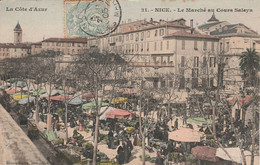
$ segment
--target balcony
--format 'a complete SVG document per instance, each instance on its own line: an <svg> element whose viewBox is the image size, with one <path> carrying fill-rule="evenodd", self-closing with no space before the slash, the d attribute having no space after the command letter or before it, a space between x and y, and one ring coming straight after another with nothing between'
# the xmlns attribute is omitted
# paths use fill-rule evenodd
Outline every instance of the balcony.
<svg viewBox="0 0 260 165"><path fill-rule="evenodd" d="M130 66L141 67L159 67L157 68L164 67L174 67L174 64L172 63L160 63L156 62L158 63L150 62L130 62L129 64Z"/></svg>

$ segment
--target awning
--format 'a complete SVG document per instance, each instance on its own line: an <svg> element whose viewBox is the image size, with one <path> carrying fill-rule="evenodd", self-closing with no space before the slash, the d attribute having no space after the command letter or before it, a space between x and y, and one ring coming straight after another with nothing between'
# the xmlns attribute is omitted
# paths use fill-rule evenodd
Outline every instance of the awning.
<svg viewBox="0 0 260 165"><path fill-rule="evenodd" d="M52 96L57 94L58 93L57 90L53 89L55 90L51 90L51 92L48 92L39 96L42 98L50 96L48 95Z"/></svg>
<svg viewBox="0 0 260 165"><path fill-rule="evenodd" d="M60 96L56 96L46 97L47 100L60 101L66 101L72 99L72 96L66 95L68 96L62 95L58 95Z"/></svg>
<svg viewBox="0 0 260 165"><path fill-rule="evenodd" d="M35 90L32 95L37 96L38 94L38 96L43 94L47 92L45 91L47 90L40 88L36 90Z"/></svg>
<svg viewBox="0 0 260 165"><path fill-rule="evenodd" d="M83 104L82 109L87 110L88 109L92 109L96 108L96 103L95 102L91 102L89 103ZM99 107L102 107L109 106L109 103L104 102L100 103L102 102L98 102Z"/></svg>
<svg viewBox="0 0 260 165"><path fill-rule="evenodd" d="M214 162L217 162L221 160L216 156L216 150L218 149L206 146L197 146L193 148L192 148L191 152L194 157L198 159L203 160Z"/></svg>
<svg viewBox="0 0 260 165"><path fill-rule="evenodd" d="M20 89L16 88L18 89L7 89L5 90L7 94L11 95L16 93L20 92Z"/></svg>
<svg viewBox="0 0 260 165"><path fill-rule="evenodd" d="M21 100L22 98L29 97L29 95L16 95L18 96L13 96L13 99L17 101Z"/></svg>
<svg viewBox="0 0 260 165"><path fill-rule="evenodd" d="M114 107L101 107L101 109L100 109L100 113L103 113L102 115L100 116L100 120L106 120L107 118L106 115L109 112L115 109ZM104 111L105 111L105 112ZM103 112L104 112L104 113Z"/></svg>
<svg viewBox="0 0 260 165"><path fill-rule="evenodd" d="M119 119L131 119L133 116L133 112L128 111L120 109L114 109L112 110L106 114L106 118Z"/></svg>
<svg viewBox="0 0 260 165"><path fill-rule="evenodd" d="M192 129L188 128L181 128L177 130L169 133L169 139L176 141L183 142L199 142L205 139L206 135L202 132L196 131Z"/></svg>
<svg viewBox="0 0 260 165"><path fill-rule="evenodd" d="M33 102L35 99L35 97L31 96L23 98L17 102L22 105L25 104L27 104L29 99L29 102Z"/></svg>
<svg viewBox="0 0 260 165"><path fill-rule="evenodd" d="M128 102L128 98L122 97L115 97L117 98L113 98L111 104L116 104Z"/></svg>
<svg viewBox="0 0 260 165"><path fill-rule="evenodd" d="M203 118L189 118L186 120L188 124L189 123L202 124L207 124L211 125L212 124L212 120Z"/></svg>
<svg viewBox="0 0 260 165"><path fill-rule="evenodd" d="M14 87L21 87L22 88L27 86L27 82L22 81L18 81L12 84Z"/></svg>
<svg viewBox="0 0 260 165"><path fill-rule="evenodd" d="M79 97L76 97L72 98L66 102L68 102L68 104L73 105L79 105L86 101L87 100L82 99Z"/></svg>
<svg viewBox="0 0 260 165"><path fill-rule="evenodd" d="M91 99L95 97L95 92L93 95L90 91L90 93L86 93L82 95L82 99L88 100Z"/></svg>
<svg viewBox="0 0 260 165"><path fill-rule="evenodd" d="M243 163L242 154L241 155L241 151L238 147L236 148L224 148L229 155L229 157L222 148L218 148L216 152L216 156L222 159L232 161L232 160L238 163ZM251 152L247 151L244 151L245 156L251 155ZM232 159L229 158L231 157Z"/></svg>

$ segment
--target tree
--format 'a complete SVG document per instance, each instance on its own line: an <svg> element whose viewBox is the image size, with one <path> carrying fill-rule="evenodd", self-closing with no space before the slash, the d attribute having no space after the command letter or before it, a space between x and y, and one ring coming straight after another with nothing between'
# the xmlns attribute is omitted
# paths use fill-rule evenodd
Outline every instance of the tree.
<svg viewBox="0 0 260 165"><path fill-rule="evenodd" d="M101 105L99 103L106 99L111 102L116 92L115 88L120 87L122 83L124 83L125 79L125 75L127 64L119 55L105 52L101 53L97 50L87 50L84 54L78 55L78 58L76 60L74 73L78 78L78 86L82 91L86 91L91 92L96 106L95 111L96 116L94 142L93 161L93 165L97 164L98 135L99 127L99 118L104 112L100 112Z"/></svg>
<svg viewBox="0 0 260 165"><path fill-rule="evenodd" d="M240 64L239 62L240 68L243 72L244 70L244 75L248 82L248 85L253 86L254 86L255 83L257 78L257 72L258 72L260 68L259 66L260 58L255 49L248 49L247 47L246 52L243 52L241 57L240 58Z"/></svg>

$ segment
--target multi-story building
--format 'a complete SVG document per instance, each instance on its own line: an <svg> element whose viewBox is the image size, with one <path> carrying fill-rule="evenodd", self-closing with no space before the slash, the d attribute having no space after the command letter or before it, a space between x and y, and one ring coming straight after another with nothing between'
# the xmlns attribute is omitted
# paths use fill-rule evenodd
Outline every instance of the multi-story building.
<svg viewBox="0 0 260 165"><path fill-rule="evenodd" d="M154 87L164 86L165 82L164 80L160 80L159 75L167 73L175 74L175 76L181 76L180 88L184 89L190 86L187 84L193 84L189 87L195 88L199 86L199 84L210 84L204 79L206 78L204 74L212 74L212 77L207 76L209 81L210 77L213 86L215 77L214 75L217 68L216 61L218 50L218 39L219 38L199 33L192 28L186 25L186 21L182 18L174 21L167 21L161 20L157 22L152 20L152 19L148 22L144 20L124 24L120 25L116 31L108 36L101 38L97 38L89 37L89 48L98 48L102 51L109 50L107 51L116 52L122 54L130 63L133 66L138 70L136 73L141 72L141 76L147 77L150 81L154 81ZM211 67L211 72L202 72L201 67L207 64ZM204 65L199 64L204 62ZM191 20L191 27L193 23Z"/></svg>
<svg viewBox="0 0 260 165"><path fill-rule="evenodd" d="M204 28L210 24L207 23L198 27L200 30L205 31L212 36L218 37L220 39L219 41L220 57L223 68L221 68L223 75L220 77L223 77L223 85L227 86L231 85L234 86L235 84L240 87L243 83L242 74L244 73L240 69L239 65L240 59L239 59L243 52L245 52L247 48L257 49L256 50L258 53L260 50L259 41L260 37L257 32L254 31L243 24L236 24L224 23L225 21L221 22L217 20L213 14L215 22L213 28Z"/></svg>
<svg viewBox="0 0 260 165"><path fill-rule="evenodd" d="M20 22L18 22L14 29L14 43L4 43L0 44L0 60L7 58L17 58L24 57L28 55L30 55L31 51L30 50L30 46L27 44L22 43L22 29L19 23Z"/></svg>
<svg viewBox="0 0 260 165"><path fill-rule="evenodd" d="M31 48L31 55L35 55L41 53L42 49L42 42L35 42L37 43L32 43L30 44Z"/></svg>
<svg viewBox="0 0 260 165"><path fill-rule="evenodd" d="M48 50L59 51L63 53L64 54L71 55L78 54L84 52L87 48L87 38L49 38L42 41L42 43L41 50L44 51Z"/></svg>

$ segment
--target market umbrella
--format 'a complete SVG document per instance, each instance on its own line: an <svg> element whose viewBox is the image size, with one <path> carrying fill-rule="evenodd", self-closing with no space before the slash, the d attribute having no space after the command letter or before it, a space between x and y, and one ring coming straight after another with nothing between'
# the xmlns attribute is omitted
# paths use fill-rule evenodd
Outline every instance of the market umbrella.
<svg viewBox="0 0 260 165"><path fill-rule="evenodd" d="M72 99L72 96L66 95L58 95L60 96L56 96L46 97L47 100L60 101L66 101Z"/></svg>
<svg viewBox="0 0 260 165"><path fill-rule="evenodd" d="M47 90L40 88L38 89L32 92L34 93L31 95L38 96L36 95L41 95L47 92L45 91Z"/></svg>
<svg viewBox="0 0 260 165"><path fill-rule="evenodd" d="M13 96L13 99L17 101L21 100L23 98L29 97L29 95L15 95L17 96Z"/></svg>
<svg viewBox="0 0 260 165"><path fill-rule="evenodd" d="M14 94L11 96L16 96L25 94L25 93L20 91L20 92Z"/></svg>
<svg viewBox="0 0 260 165"><path fill-rule="evenodd" d="M104 113L100 116L100 120L106 120L107 119L106 116L107 113L115 109L114 107L101 107L100 112L100 113Z"/></svg>
<svg viewBox="0 0 260 165"><path fill-rule="evenodd" d="M94 109L96 107L96 103L94 102L90 102L82 105L82 109L86 110L89 109ZM103 102L101 103L99 100L98 105L101 107L109 106L109 103Z"/></svg>
<svg viewBox="0 0 260 165"><path fill-rule="evenodd" d="M68 102L68 104L73 105L79 105L86 101L87 100L82 99L79 97L76 97L72 98L66 102Z"/></svg>
<svg viewBox="0 0 260 165"><path fill-rule="evenodd" d="M193 130L195 129L185 128L181 128L177 130L169 133L169 139L181 142L201 142L199 141L204 140L206 135L204 133Z"/></svg>
<svg viewBox="0 0 260 165"><path fill-rule="evenodd" d="M208 125L212 124L212 120L203 118L201 117L197 117L199 118L189 118L186 120L188 124L189 123L202 124L210 124Z"/></svg>
<svg viewBox="0 0 260 165"><path fill-rule="evenodd" d="M51 92L45 93L39 96L42 98L50 96L48 95L52 96L58 93L57 90L51 90Z"/></svg>
<svg viewBox="0 0 260 165"><path fill-rule="evenodd" d="M236 147L238 148L223 148L227 151L226 152L221 148L217 148L216 155L218 157L225 160L232 161L230 158L230 156L233 160L234 161L238 163L243 163L243 161L240 148ZM244 151L245 156L250 155L252 154L248 151ZM229 155L229 156L225 153L227 152Z"/></svg>
<svg viewBox="0 0 260 165"><path fill-rule="evenodd" d="M191 152L194 157L198 159L203 160L214 162L217 162L221 160L216 156L216 150L218 149L206 146L197 146L193 148L192 148Z"/></svg>
<svg viewBox="0 0 260 165"><path fill-rule="evenodd" d="M17 102L20 104L27 104L28 102L28 97L24 97L26 98L23 98ZM35 99L35 97L33 96L29 96L29 102L33 102Z"/></svg>
<svg viewBox="0 0 260 165"><path fill-rule="evenodd" d="M65 92L65 91L60 89L56 89L57 93L62 94L66 93Z"/></svg>
<svg viewBox="0 0 260 165"><path fill-rule="evenodd" d="M21 89L7 89L5 90L7 94L11 95L16 93L21 91L19 90Z"/></svg>
<svg viewBox="0 0 260 165"><path fill-rule="evenodd" d="M128 98L122 97L115 97L117 98L113 98L111 104L116 104L128 102Z"/></svg>
<svg viewBox="0 0 260 165"><path fill-rule="evenodd" d="M21 87L22 88L27 86L27 82L22 81L18 81L12 84L14 87Z"/></svg>
<svg viewBox="0 0 260 165"><path fill-rule="evenodd" d="M95 92L93 95L90 91L90 93L86 93L82 95L82 99L84 99L88 100L94 97L95 97Z"/></svg>
<svg viewBox="0 0 260 165"><path fill-rule="evenodd" d="M106 113L106 118L119 119L132 118L133 114L132 112L120 109L114 109L110 111L111 112Z"/></svg>

